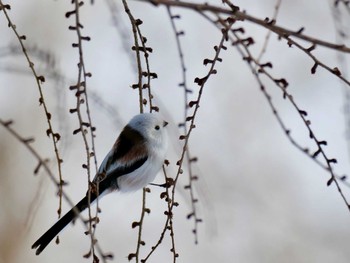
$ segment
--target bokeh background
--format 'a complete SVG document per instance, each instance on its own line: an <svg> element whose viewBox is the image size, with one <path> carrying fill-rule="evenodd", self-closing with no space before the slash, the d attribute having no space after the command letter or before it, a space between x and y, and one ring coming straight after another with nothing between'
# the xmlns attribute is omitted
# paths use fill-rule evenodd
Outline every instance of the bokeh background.
<svg viewBox="0 0 350 263"><path fill-rule="evenodd" d="M190 152L199 159L194 168L200 178L196 185L200 214L204 221L199 228L199 244L195 245L191 231L193 222L185 219L190 210L189 193L182 189L187 180L186 173L181 180L177 196L180 206L175 209L175 236L179 262L350 262L350 213L334 186L326 187L329 175L290 143L279 126L248 67L233 47L221 54L224 62L217 66L218 74L210 78L205 88L194 131L190 141ZM84 228L80 222L70 226L60 235L61 245L50 244L38 258L30 248L33 242L56 221L58 204L55 186L44 172L34 177L33 172L37 164L33 156L14 138L0 126L0 262L91 262L81 256L89 250L90 239L83 234ZM71 45L76 39L76 33L67 29L74 21L63 16L74 7L66 1L7 1L12 7L9 13L19 32L26 35L30 54L38 72L46 77L43 90L53 118L54 128L62 134L60 149L63 160L63 176L70 183L64 190L75 203L85 194L87 183L85 172L81 167L85 160L83 144L80 135L74 137L71 132L78 127L77 117L67 111L75 106L75 97L68 87L76 82L78 53ZM111 12L107 1L95 1L94 6L86 2L81 14L84 34L91 36L91 41L84 43L84 56L87 69L93 76L88 82L93 123L97 127L96 148L97 159L100 163L124 124L139 111L137 92L129 87L138 79L129 51L132 41L129 21L120 2L115 0L117 9ZM334 167L338 175L349 174L348 137L346 124L344 87L336 77L319 68L315 75L309 74L313 62L297 48L290 48L273 34L263 60L272 62L274 66L272 73L277 78L285 77L290 84L289 90L300 107L308 112L312 127L319 138L327 141L326 153L339 161ZM33 145L43 157L54 158L51 140L46 135L47 124L38 101L38 90L23 55L16 50L18 43L4 16L0 12L0 119L14 119L13 127L24 137L36 137ZM171 146L168 156L170 161L169 174L175 176L175 164L180 152L177 125L183 118L183 91L178 85L181 81L181 73L174 35L165 8L135 1L128 1L134 16L143 20L142 31L153 51L150 57L151 69L159 75L152 83L156 104L171 123ZM114 254L114 262L127 262L127 255L135 251L138 231L131 228L131 223L139 219L141 207L141 191L131 194L113 194L105 197L101 203L102 211L97 231L98 241L103 250ZM174 14L181 14L181 19L177 20L178 28L185 31L182 41L187 69L189 87L194 91L191 98L196 99L198 88L192 79L205 75L208 69L202 64L203 59L214 56L213 46L219 43L221 35L213 26L193 11L173 9ZM305 34L332 42L337 40L331 1L310 0L282 1L277 19L279 25L294 30L305 27ZM299 116L274 85L266 80L268 91L295 139L307 148L315 149ZM161 190L153 186L147 200L152 213L145 218L144 237L145 245L140 254L145 255L156 242L163 227L165 204L159 197ZM276 1L236 0L234 4L258 18L272 17ZM246 35L255 38L254 55L260 52L267 30L247 22L239 22L246 29ZM148 262L172 262L169 236ZM320 47L313 52L330 67L339 66L336 52ZM341 183L345 195L349 194L349 188ZM69 205L64 201L63 212L68 211ZM348 55L342 54L345 63L349 63ZM118 31L111 15L117 18ZM220 6L222 1L209 1ZM341 18L350 18L345 12ZM61 78L53 77L53 73L59 74ZM52 170L57 172L53 162ZM156 181L162 182L162 175Z"/></svg>

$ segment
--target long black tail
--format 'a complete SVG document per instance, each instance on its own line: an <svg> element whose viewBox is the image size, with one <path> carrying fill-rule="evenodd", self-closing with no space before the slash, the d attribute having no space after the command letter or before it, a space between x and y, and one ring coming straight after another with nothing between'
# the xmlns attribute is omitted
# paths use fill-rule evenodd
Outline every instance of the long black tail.
<svg viewBox="0 0 350 263"><path fill-rule="evenodd" d="M53 239L58 235L60 231L74 219L78 216L78 214L84 210L88 207L88 198L86 195L81 201L77 203L75 207L73 208L68 212L39 238L32 246L32 249L36 249L36 255L39 255L52 240ZM97 197L96 195L92 194L91 193L90 202L91 204Z"/></svg>

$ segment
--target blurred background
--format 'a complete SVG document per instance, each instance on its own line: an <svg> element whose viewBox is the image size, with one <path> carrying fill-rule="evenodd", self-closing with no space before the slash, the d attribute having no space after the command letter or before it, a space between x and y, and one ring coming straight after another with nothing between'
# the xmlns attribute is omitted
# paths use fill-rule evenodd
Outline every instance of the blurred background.
<svg viewBox="0 0 350 263"><path fill-rule="evenodd" d="M189 147L192 155L199 158L193 170L199 175L199 181L195 182L199 213L204 222L198 228L199 243L195 246L192 231L193 221L185 219L191 208L188 191L182 190L189 177L183 173L176 197L181 206L174 210L174 227L178 262L350 262L350 213L334 185L327 187L328 173L291 144L278 124L251 72L234 47L222 53L223 63L217 65L218 74L212 76L206 85ZM60 236L61 244L51 243L38 258L30 247L34 241L57 220L58 199L56 187L42 170L37 176L32 175L38 161L1 125L0 133L0 263L25 262L91 262L81 256L89 250L90 241L81 222L68 226ZM77 81L78 51L71 46L77 39L76 32L67 30L75 19L64 17L74 7L64 1L15 1L5 2L11 5L10 16L20 34L27 35L26 44L37 71L46 77L43 89L55 129L63 136L59 144L64 180L70 184L64 190L73 202L79 201L87 190L86 175L82 165L86 160L84 146L80 135L73 136L72 131L78 128L77 116L68 112L75 107L75 97L68 87ZM92 5L87 1L81 9L81 21L84 26L83 33L92 39L83 45L86 69L93 74L87 83L93 124L97 127L95 142L97 159L100 164L122 128L132 116L139 112L137 91L129 87L137 81L137 72L130 48L133 44L130 23L120 1L97 1ZM306 110L313 130L319 139L328 141L325 153L338 161L333 170L340 175L349 174L348 134L346 124L346 91L339 79L319 67L315 75L311 75L312 60L295 47L288 48L287 43L272 35L262 62L273 62L272 74L276 78L286 78L290 85L288 89L301 109ZM166 9L137 1L128 1L132 14L143 21L141 30L153 52L150 56L150 67L159 77L151 82L156 104L171 124L171 145L168 155L170 162L169 175L174 177L182 143L178 141L178 123L183 120L184 104L180 63L174 35ZM14 34L7 26L7 21L1 11L0 18L0 116L2 120L14 119L13 127L22 137L35 137L33 145L43 158L54 159L52 141L46 135L47 123L39 103L38 89ZM99 203L102 210L96 234L103 251L114 253L114 262L128 262L127 256L136 250L137 230L131 228L131 223L140 219L142 191L131 194L110 194ZM193 81L195 77L203 77L209 69L203 65L203 59L214 57L213 46L219 43L222 35L215 27L193 11L175 8L171 11L182 16L176 21L177 27L186 33L181 38L188 77L188 87L193 90L189 100L197 99L198 86ZM338 40L331 1L281 1L276 24L296 31L305 26L305 34L331 42ZM293 137L303 146L317 150L298 114L273 84L263 77L267 89ZM158 239L166 219L164 212L167 204L158 197L162 190L152 186L146 203L152 212L145 219L143 239L147 244L141 248L141 257L146 255ZM273 17L276 1L237 0L233 3L257 18ZM349 56L320 46L312 53L331 68L349 64ZM250 50L256 55L260 53L267 31L263 28L248 22L238 22L235 27L244 26L246 36L252 36L256 43ZM172 262L170 238L167 234L162 244L148 262ZM349 24L349 12L336 14L338 24L342 19ZM349 196L349 187L341 183L345 195ZM50 161L51 170L57 175L55 163ZM63 214L69 209L69 205L63 201ZM163 183L163 177L159 174L156 182ZM222 5L221 1L209 1L216 5ZM307 47L309 43L298 41Z"/></svg>

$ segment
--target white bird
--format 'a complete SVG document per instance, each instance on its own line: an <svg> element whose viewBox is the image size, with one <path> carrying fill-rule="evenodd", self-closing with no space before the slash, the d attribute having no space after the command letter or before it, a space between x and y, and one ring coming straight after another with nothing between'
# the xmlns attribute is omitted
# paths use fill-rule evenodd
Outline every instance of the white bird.
<svg viewBox="0 0 350 263"><path fill-rule="evenodd" d="M93 181L94 186L90 193L90 204L103 194L109 193L116 190L123 192L141 189L154 180L155 177L160 170L164 162L167 149L167 132L165 127L168 123L161 118L158 113L145 113L134 116L124 128L117 139L112 148L103 160ZM51 241L58 235L61 230L73 220L84 210L88 207L88 191L86 196L79 202L47 231L32 245L32 249L36 249L36 255L39 255Z"/></svg>

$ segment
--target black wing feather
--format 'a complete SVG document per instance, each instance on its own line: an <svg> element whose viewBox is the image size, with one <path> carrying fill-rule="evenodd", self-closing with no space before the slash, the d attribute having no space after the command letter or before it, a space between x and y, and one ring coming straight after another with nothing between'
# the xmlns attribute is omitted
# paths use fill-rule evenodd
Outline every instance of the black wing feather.
<svg viewBox="0 0 350 263"><path fill-rule="evenodd" d="M140 167L147 161L148 157L146 156L136 161L135 162L128 166L120 166L111 171L107 173L105 178L98 183L98 188L100 193L104 192L106 189L110 188L114 189L118 189L119 187L117 183L117 178L127 174L131 173Z"/></svg>

